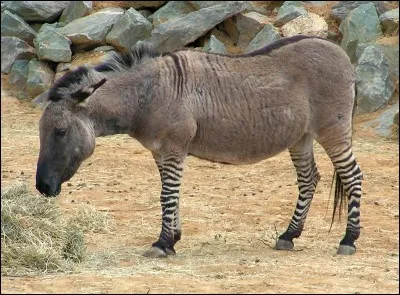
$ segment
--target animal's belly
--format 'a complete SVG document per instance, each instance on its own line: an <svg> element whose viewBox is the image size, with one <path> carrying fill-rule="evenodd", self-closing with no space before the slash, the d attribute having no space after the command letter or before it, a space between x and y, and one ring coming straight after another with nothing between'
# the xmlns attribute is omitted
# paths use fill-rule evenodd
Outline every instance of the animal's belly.
<svg viewBox="0 0 400 295"><path fill-rule="evenodd" d="M205 159L217 162L235 164L248 164L255 163L277 154L284 150L296 142L299 138L301 131L291 130L284 126L280 126L272 129L266 126L256 125L247 128L244 126L233 126L218 122L221 124L202 126L200 125L195 137L192 141L189 147L189 154Z"/></svg>

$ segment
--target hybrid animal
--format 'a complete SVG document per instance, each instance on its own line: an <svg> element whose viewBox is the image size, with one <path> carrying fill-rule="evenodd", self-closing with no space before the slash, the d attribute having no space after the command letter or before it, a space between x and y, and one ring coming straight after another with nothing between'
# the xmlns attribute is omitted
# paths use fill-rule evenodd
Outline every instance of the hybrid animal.
<svg viewBox="0 0 400 295"><path fill-rule="evenodd" d="M242 55L217 54L185 49L169 53L160 54L149 46L141 45L131 52L116 54L112 59L94 67L80 67L63 76L49 91L48 103L40 120L40 152L37 165L36 188L47 196L59 195L61 184L72 177L82 162L94 152L96 137L117 134L128 134L151 151L160 173L162 185L161 195L162 219L161 232L158 239L143 255L150 257L164 257L175 253L174 246L181 237L179 206L179 194L185 158L190 155L216 162L235 164L255 163L288 149L297 172L299 194L297 204L289 226L276 242L276 249L293 249L293 239L300 236L320 176L314 160L313 141L317 141L324 149L333 163L336 173L335 203L348 199L347 227L338 249L338 254L352 254L356 251L355 242L360 233L360 206L362 173L352 152L352 119L355 106L355 78L349 58L339 46L317 37L296 36L279 40L261 49Z"/></svg>

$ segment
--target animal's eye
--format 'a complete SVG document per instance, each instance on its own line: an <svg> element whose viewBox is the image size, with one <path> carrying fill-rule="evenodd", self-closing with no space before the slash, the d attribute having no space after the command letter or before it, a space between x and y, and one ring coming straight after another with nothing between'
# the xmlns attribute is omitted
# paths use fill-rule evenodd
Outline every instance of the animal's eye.
<svg viewBox="0 0 400 295"><path fill-rule="evenodd" d="M67 129L65 128L57 128L56 130L55 128L55 133L57 137L64 137L66 135L67 131Z"/></svg>

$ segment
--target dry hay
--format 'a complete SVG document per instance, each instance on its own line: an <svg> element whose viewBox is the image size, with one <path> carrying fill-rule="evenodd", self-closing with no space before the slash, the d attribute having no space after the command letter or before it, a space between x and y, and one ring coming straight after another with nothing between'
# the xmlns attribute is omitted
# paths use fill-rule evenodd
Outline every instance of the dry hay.
<svg viewBox="0 0 400 295"><path fill-rule="evenodd" d="M85 258L86 250L84 239L84 232L98 232L107 231L110 221L109 216L102 212L96 211L93 207L85 205L78 208L71 214L66 214L60 210L56 200L31 193L26 183L17 182L1 189L1 275L21 275L43 273L65 272L73 269L76 263L82 262Z"/></svg>

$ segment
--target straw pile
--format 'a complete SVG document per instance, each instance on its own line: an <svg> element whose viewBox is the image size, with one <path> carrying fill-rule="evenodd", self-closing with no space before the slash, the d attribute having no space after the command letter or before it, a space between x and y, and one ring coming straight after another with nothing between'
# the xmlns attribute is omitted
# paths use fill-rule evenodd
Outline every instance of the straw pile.
<svg viewBox="0 0 400 295"><path fill-rule="evenodd" d="M87 206L78 208L73 214L61 212L56 200L31 193L25 183L14 183L1 190L1 275L19 275L61 272L72 270L75 264L83 261L86 253L84 238L84 232L99 232L108 230L110 219L107 214L97 211L92 207Z"/></svg>

